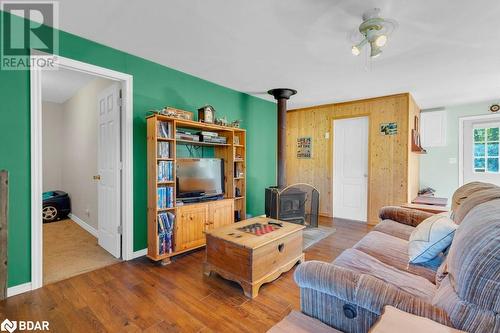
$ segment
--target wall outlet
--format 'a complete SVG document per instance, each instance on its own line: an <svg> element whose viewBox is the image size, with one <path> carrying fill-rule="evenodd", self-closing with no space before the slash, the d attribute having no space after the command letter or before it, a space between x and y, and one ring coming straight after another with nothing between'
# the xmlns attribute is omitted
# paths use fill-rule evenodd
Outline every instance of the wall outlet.
<svg viewBox="0 0 500 333"><path fill-rule="evenodd" d="M329 139L330 135L329 131L328 133L327 131L325 134L325 139Z"/></svg>
<svg viewBox="0 0 500 333"><path fill-rule="evenodd" d="M451 164L457 164L457 159L456 157L452 157L448 159L448 163Z"/></svg>
<svg viewBox="0 0 500 333"><path fill-rule="evenodd" d="M85 215L86 213L87 217L90 217L90 211L87 207L85 210Z"/></svg>

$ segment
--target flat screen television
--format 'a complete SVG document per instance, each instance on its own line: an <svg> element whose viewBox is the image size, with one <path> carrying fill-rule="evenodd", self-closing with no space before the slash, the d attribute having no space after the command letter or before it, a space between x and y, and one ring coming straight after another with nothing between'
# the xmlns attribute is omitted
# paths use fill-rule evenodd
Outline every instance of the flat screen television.
<svg viewBox="0 0 500 333"><path fill-rule="evenodd" d="M177 198L184 201L208 199L223 196L225 191L224 184L224 164L223 159L215 158L180 158L176 160Z"/></svg>

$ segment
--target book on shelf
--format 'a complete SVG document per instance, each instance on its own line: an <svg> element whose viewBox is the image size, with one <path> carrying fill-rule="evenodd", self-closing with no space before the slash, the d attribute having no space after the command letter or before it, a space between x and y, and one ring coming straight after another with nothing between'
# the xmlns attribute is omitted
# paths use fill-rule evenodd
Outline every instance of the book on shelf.
<svg viewBox="0 0 500 333"><path fill-rule="evenodd" d="M173 252L173 246L172 237L175 220L175 215L170 212L166 212L162 213L159 213L157 217L158 227L159 254L160 255Z"/></svg>
<svg viewBox="0 0 500 333"><path fill-rule="evenodd" d="M158 209L162 209L171 208L174 206L174 188L171 186L161 186L157 188L157 205Z"/></svg>
<svg viewBox="0 0 500 333"><path fill-rule="evenodd" d="M170 142L162 142L164 141L156 143L158 144L157 154L159 158L170 158Z"/></svg>
<svg viewBox="0 0 500 333"><path fill-rule="evenodd" d="M172 123L170 122L157 121L157 136L161 138L172 138L171 133L172 135Z"/></svg>
<svg viewBox="0 0 500 333"><path fill-rule="evenodd" d="M172 181L173 179L173 161L159 161L158 164L158 168L157 172L158 176L158 180L159 182Z"/></svg>

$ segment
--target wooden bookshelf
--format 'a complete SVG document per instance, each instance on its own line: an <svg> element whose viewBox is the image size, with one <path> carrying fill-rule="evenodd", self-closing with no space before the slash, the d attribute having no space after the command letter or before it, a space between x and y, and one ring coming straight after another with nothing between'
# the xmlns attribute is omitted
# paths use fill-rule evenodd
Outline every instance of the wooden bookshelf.
<svg viewBox="0 0 500 333"><path fill-rule="evenodd" d="M234 128L169 117L161 115L147 116L147 163L148 185L148 257L154 261L162 260L167 263L170 257L205 245L205 239L204 232L223 225L234 222L235 211L239 212L241 219L245 219L246 213L246 133L244 129ZM175 179L176 179L177 145L207 146L213 147L214 157L224 159L224 172L225 192L223 200L212 201L190 204L176 205L175 198L177 191ZM175 215L175 219L172 238L174 252L159 254L160 246L158 227L158 214L164 212L170 212ZM210 143L184 140L176 140L175 135L177 129L196 131L211 131L227 138L227 144ZM173 207L163 208L158 207L158 186L168 186L173 188L174 203ZM158 181L158 165L160 161L173 161L173 180L165 181ZM170 124L171 132L167 138L158 136L158 122L164 122ZM158 146L159 142L170 142L170 156L158 156ZM239 196L235 195L238 188Z"/></svg>

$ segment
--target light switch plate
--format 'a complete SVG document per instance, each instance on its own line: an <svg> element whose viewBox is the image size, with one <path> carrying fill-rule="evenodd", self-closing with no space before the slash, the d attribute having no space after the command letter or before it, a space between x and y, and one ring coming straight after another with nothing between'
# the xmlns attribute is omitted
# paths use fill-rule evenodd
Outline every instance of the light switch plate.
<svg viewBox="0 0 500 333"><path fill-rule="evenodd" d="M448 159L449 164L457 164L457 159L456 157L452 157Z"/></svg>

